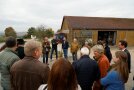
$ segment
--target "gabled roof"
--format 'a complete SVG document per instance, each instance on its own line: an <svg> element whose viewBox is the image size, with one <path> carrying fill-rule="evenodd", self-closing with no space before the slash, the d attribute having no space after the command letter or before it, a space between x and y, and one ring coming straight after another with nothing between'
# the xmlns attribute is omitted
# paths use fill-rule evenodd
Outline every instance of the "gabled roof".
<svg viewBox="0 0 134 90"><path fill-rule="evenodd" d="M69 26L69 28L77 30L134 30L134 18L113 18L109 17L111 18L105 17L89 17L73 16L64 16L62 23L63 26L64 20L66 20ZM62 30L62 25L61 28Z"/></svg>

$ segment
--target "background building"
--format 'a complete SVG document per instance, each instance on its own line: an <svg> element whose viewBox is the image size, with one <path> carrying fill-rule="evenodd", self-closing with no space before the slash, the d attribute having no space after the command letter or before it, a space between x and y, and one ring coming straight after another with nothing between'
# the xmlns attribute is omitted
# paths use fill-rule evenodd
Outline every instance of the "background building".
<svg viewBox="0 0 134 90"><path fill-rule="evenodd" d="M73 38L77 38L80 44L82 44L85 40L91 38L95 44L99 40L107 40L110 45L117 45L119 40L126 40L130 46L134 45L134 18L113 18L97 17L88 17L72 16L64 16L63 19L61 27L61 31L67 33L67 38L69 42L72 42Z"/></svg>

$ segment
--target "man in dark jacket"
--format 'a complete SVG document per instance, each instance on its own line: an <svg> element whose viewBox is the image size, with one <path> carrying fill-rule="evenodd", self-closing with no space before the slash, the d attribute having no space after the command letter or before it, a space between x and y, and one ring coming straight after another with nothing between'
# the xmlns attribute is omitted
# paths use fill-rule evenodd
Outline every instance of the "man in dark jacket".
<svg viewBox="0 0 134 90"><path fill-rule="evenodd" d="M104 42L103 44L105 52L104 50L104 53L108 59L110 64L112 57L112 55L110 50L110 46L109 48L108 43Z"/></svg>
<svg viewBox="0 0 134 90"><path fill-rule="evenodd" d="M22 39L17 39L17 47L16 51L20 59L23 59L25 55L24 52L24 45L25 41Z"/></svg>
<svg viewBox="0 0 134 90"><path fill-rule="evenodd" d="M42 53L42 47L41 43L40 43L37 41L30 40L32 41L27 41L25 45L24 46L25 57L21 60L20 60L12 65L11 70L10 68L11 76L11 85L13 90L37 90L40 85L42 84L46 84L48 79L48 76L50 71L49 67L45 64L41 62L38 60L40 56Z"/></svg>
<svg viewBox="0 0 134 90"><path fill-rule="evenodd" d="M58 57L58 53L57 49L58 41L57 42L56 37L55 35L51 41L52 46L50 58L52 61L52 55L55 50L56 56L56 60Z"/></svg>
<svg viewBox="0 0 134 90"><path fill-rule="evenodd" d="M97 43L98 45L102 45L104 48L104 53L108 59L110 64L112 57L112 55L110 49L109 45L108 47L108 42L107 41L103 41L99 40Z"/></svg>
<svg viewBox="0 0 134 90"><path fill-rule="evenodd" d="M68 54L68 49L69 45L68 42L65 37L63 38L62 47L64 55L64 59L65 57L67 60Z"/></svg>
<svg viewBox="0 0 134 90"><path fill-rule="evenodd" d="M82 55L80 59L77 61L73 62L73 66L75 70L78 82L79 85L81 86L82 90L92 90L92 86L95 80L99 80L100 78L100 73L99 68L96 61L91 59L89 56L89 49L87 47L83 47L82 49L81 47L81 55Z"/></svg>
<svg viewBox="0 0 134 90"><path fill-rule="evenodd" d="M131 74L131 57L130 53L127 49L127 42L124 40L120 40L118 45L119 49L127 53L128 59L127 63L128 63L129 74L130 72Z"/></svg>

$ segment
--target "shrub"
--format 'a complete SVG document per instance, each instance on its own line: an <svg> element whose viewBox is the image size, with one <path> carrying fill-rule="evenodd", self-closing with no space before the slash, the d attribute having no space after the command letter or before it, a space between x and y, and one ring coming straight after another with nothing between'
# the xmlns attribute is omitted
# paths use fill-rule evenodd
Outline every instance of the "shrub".
<svg viewBox="0 0 134 90"><path fill-rule="evenodd" d="M5 41L5 40L4 36L0 36L0 43Z"/></svg>

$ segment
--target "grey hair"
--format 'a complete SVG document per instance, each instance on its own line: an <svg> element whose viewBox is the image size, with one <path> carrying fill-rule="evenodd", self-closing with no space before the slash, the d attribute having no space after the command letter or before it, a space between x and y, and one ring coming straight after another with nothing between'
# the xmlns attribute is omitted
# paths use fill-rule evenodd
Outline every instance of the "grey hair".
<svg viewBox="0 0 134 90"><path fill-rule="evenodd" d="M35 50L41 48L41 43L37 41L33 40L29 40L31 41L27 41L24 46L24 52L26 56L32 56Z"/></svg>
<svg viewBox="0 0 134 90"><path fill-rule="evenodd" d="M87 40L86 42L85 40L85 44L88 44Z"/></svg>
<svg viewBox="0 0 134 90"><path fill-rule="evenodd" d="M81 52L82 55L89 55L89 49L86 47L82 47L80 52Z"/></svg>
<svg viewBox="0 0 134 90"><path fill-rule="evenodd" d="M95 45L94 47L93 45L93 50L98 52L99 53L104 53L104 47L101 45Z"/></svg>

